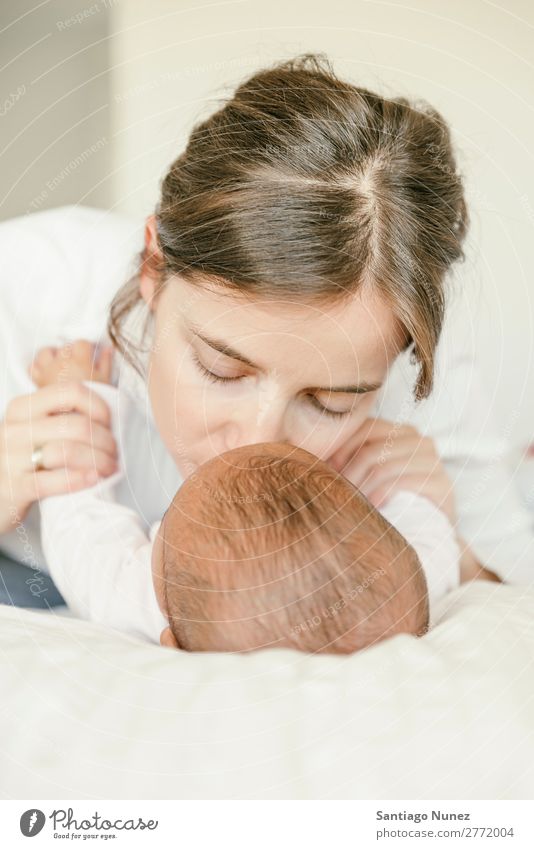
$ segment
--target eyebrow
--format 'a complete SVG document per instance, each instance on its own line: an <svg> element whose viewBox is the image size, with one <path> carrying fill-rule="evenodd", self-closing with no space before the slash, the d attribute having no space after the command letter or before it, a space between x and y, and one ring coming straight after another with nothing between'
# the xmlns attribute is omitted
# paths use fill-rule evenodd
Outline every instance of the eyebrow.
<svg viewBox="0 0 534 849"><path fill-rule="evenodd" d="M198 325L192 322L185 320L186 326L197 336L208 345L220 353L230 358L240 361L249 367L261 371L265 371L261 367L254 363L248 358L233 348L222 341L208 336L201 331ZM360 394L364 394L378 390L382 386L382 382L371 383L363 381L361 384L335 387L316 387L314 391L321 392L337 393Z"/></svg>

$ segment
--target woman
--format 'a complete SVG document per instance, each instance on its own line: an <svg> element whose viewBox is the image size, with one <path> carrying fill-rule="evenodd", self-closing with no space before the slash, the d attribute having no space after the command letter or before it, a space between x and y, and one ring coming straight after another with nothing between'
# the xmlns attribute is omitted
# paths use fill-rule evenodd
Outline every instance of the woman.
<svg viewBox="0 0 534 849"><path fill-rule="evenodd" d="M511 511L523 518L501 458L487 462L493 450L491 438L481 450L472 412L477 399L454 395L465 376L466 362L450 363L446 384L432 391L436 357L444 319L447 272L460 257L467 224L466 206L445 123L428 105L415 108L404 99L388 100L339 80L322 57L305 56L258 73L241 85L227 105L194 128L187 146L165 175L156 214L148 218L139 270L116 295L111 306L108 330L115 347L116 377L138 400L139 419L124 428L124 448L128 485L120 497L135 505L147 523L158 518L180 480L209 458L234 446L269 440L287 441L307 449L342 471L378 505L396 489L415 489L440 506L477 551L492 558L485 564L502 577L510 577L509 548L493 555ZM24 527L38 556L37 526L27 527L30 509L40 498L89 485L97 473L112 473L114 452L105 405L86 387L67 383L61 391L44 389L31 394L10 392L4 420L0 472L0 528L3 542ZM113 293L99 281L85 292L72 275L67 300L40 307L53 327L46 340L55 345L60 335L99 337L103 330L103 306ZM469 491L470 477L487 468L505 482L494 517ZM30 310L31 350L16 349L18 374L39 344ZM83 332L71 322L77 311L94 309L95 322ZM515 524L507 539L531 543L530 531ZM463 576L474 577L478 568L474 556L466 551ZM457 485L455 491L436 448L436 439Z"/></svg>

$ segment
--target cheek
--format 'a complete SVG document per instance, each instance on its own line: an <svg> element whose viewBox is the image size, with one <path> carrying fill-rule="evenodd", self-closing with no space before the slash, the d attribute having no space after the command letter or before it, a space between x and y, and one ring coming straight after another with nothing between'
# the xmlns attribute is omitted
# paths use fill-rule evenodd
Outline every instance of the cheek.
<svg viewBox="0 0 534 849"><path fill-rule="evenodd" d="M360 401L356 412L353 418L352 423L351 430L354 431L358 429L366 418L371 414L376 403L377 393L375 392L362 397Z"/></svg>
<svg viewBox="0 0 534 849"><path fill-rule="evenodd" d="M219 396L202 379L189 359L186 351L167 350L155 348L151 357L148 382L148 389L153 417L162 440L182 474L188 475L196 468L196 464L203 461L203 446L210 433L217 429L222 412Z"/></svg>

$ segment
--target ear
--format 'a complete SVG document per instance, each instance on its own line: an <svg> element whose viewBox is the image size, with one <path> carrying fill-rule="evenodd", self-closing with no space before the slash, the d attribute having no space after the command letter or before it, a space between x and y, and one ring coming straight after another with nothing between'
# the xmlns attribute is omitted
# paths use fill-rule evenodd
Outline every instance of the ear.
<svg viewBox="0 0 534 849"><path fill-rule="evenodd" d="M162 631L160 638L160 645L163 646L175 649L178 649L179 647L178 643L169 626Z"/></svg>
<svg viewBox="0 0 534 849"><path fill-rule="evenodd" d="M140 277L140 292L144 300L147 304L150 310L154 310L155 306L155 297L154 299L156 281L143 266ZM157 240L156 225L155 215L151 215L146 219L145 226L145 256L148 257L153 254L159 254L159 248Z"/></svg>

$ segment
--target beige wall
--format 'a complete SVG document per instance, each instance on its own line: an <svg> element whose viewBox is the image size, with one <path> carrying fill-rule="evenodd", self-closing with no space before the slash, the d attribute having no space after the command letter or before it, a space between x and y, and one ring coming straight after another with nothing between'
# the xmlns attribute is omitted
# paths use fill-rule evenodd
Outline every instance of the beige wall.
<svg viewBox="0 0 534 849"><path fill-rule="evenodd" d="M112 160L109 113L109 8L104 0L85 7L69 0L52 0L46 3L38 3L31 0L2 0L0 8L0 220L70 203L78 203L105 208L113 202L110 169ZM79 21L73 20L73 15L85 9L85 13Z"/></svg>

